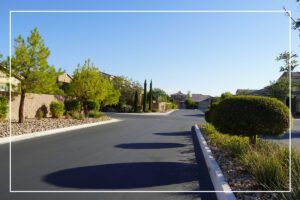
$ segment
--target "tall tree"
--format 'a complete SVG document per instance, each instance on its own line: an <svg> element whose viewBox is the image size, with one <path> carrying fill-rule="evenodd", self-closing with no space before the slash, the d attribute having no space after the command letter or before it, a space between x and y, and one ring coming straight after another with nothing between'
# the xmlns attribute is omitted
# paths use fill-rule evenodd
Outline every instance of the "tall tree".
<svg viewBox="0 0 300 200"><path fill-rule="evenodd" d="M152 79L150 83L149 98L149 110L152 111L153 98L152 83Z"/></svg>
<svg viewBox="0 0 300 200"><path fill-rule="evenodd" d="M112 81L113 86L114 84L114 88L120 92L118 107L120 108L125 105L133 105L134 103L134 96L136 91L138 91L138 94L141 94L143 90L142 86L137 82L130 80L124 77L115 77Z"/></svg>
<svg viewBox="0 0 300 200"><path fill-rule="evenodd" d="M157 101L158 102L167 102L171 99L170 98L167 93L163 90L159 88L154 88L152 92L153 100Z"/></svg>
<svg viewBox="0 0 300 200"><path fill-rule="evenodd" d="M138 112L138 92L136 89L134 100L134 112Z"/></svg>
<svg viewBox="0 0 300 200"><path fill-rule="evenodd" d="M147 83L145 79L144 83L144 87L143 102L143 112L146 112L146 108L147 94Z"/></svg>
<svg viewBox="0 0 300 200"><path fill-rule="evenodd" d="M88 58L81 67L79 64L77 68L74 72L72 81L69 85L67 89L67 93L71 96L75 97L79 100L80 100L83 106L85 115L89 114L88 113L88 100L91 100L101 102L105 100L109 93L108 91L109 87L108 84L110 84L105 77L102 76L98 68L94 66L94 65Z"/></svg>
<svg viewBox="0 0 300 200"><path fill-rule="evenodd" d="M284 65L280 67L280 72L288 72L289 70L289 65L291 70L291 71L295 71L294 70L299 64L297 60L295 59L299 56L298 55L293 53L290 55L291 54L287 51L284 52L279 54L280 55L276 57L276 61L284 61Z"/></svg>
<svg viewBox="0 0 300 200"><path fill-rule="evenodd" d="M283 77L278 80L279 81L273 82L271 82L269 86L266 87L266 89L268 93L269 96L276 98L284 103L286 103L286 100L289 94L289 79L287 77Z"/></svg>
<svg viewBox="0 0 300 200"><path fill-rule="evenodd" d="M105 98L104 99L101 104L104 106L115 105L119 103L119 98L121 94L119 90L115 89L113 84L112 84L108 78L105 78L105 82L107 83L103 84L107 87L107 94Z"/></svg>
<svg viewBox="0 0 300 200"><path fill-rule="evenodd" d="M53 66L49 66L47 60L50 54L49 50L44 44L44 42L37 29L35 28L27 39L27 41L24 40L20 34L15 41L15 52L12 57L12 61L11 65L13 73L21 77L21 83L20 90L21 94L19 110L19 123L22 123L24 120L24 105L26 93L30 92L37 93L44 93L53 94L60 93L59 86L57 80L58 75L62 73L59 69L58 73Z"/></svg>

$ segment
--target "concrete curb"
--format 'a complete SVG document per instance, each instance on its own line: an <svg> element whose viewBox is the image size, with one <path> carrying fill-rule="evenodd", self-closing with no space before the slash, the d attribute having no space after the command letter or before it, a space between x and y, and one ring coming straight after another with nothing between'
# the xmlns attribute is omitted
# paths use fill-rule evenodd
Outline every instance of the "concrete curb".
<svg viewBox="0 0 300 200"><path fill-rule="evenodd" d="M14 142L28 139L50 135L61 133L69 131L74 130L91 127L100 125L112 123L122 121L118 119L112 119L110 120L92 123L77 125L74 126L61 128L44 131L31 133L21 135L11 136L11 142ZM9 143L10 141L10 137L8 136L9 137L0 138L0 145L2 144Z"/></svg>
<svg viewBox="0 0 300 200"><path fill-rule="evenodd" d="M204 156L206 164L208 168L209 172L215 191L219 191L220 192L216 192L216 197L217 195L218 200L236 200L236 198L231 189L229 185L225 180L225 178L218 164L214 158L210 149L198 126L194 125L192 128L193 132L197 135L197 138L201 147L202 152Z"/></svg>
<svg viewBox="0 0 300 200"><path fill-rule="evenodd" d="M135 115L150 116L163 116L171 114L173 112L178 110L179 109L174 109L167 112L163 113L154 112L152 113L117 113L115 114L128 115Z"/></svg>

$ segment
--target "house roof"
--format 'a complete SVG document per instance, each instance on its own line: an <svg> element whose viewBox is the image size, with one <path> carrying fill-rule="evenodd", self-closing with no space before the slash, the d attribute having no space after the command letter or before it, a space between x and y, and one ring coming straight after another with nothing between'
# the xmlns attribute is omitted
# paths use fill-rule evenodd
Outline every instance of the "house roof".
<svg viewBox="0 0 300 200"><path fill-rule="evenodd" d="M182 96L186 96L186 94L185 94L180 91L176 92L178 93L171 94L171 96L175 96L179 95Z"/></svg>
<svg viewBox="0 0 300 200"><path fill-rule="evenodd" d="M1 65L0 66L0 71L2 71L8 75L9 77L10 70L5 67ZM23 78L23 77L17 74L12 73L12 76L19 80L22 80Z"/></svg>
<svg viewBox="0 0 300 200"><path fill-rule="evenodd" d="M300 72L291 72L291 79L295 81L299 81L300 79ZM278 80L284 77L289 77L288 74L288 72L284 72L279 78Z"/></svg>
<svg viewBox="0 0 300 200"><path fill-rule="evenodd" d="M196 94L192 94L192 97L191 98L193 102L199 102L207 100L211 98L211 96L210 95Z"/></svg>
<svg viewBox="0 0 300 200"><path fill-rule="evenodd" d="M114 77L116 76L103 72L101 72L102 75L106 77L110 77L108 78L113 77Z"/></svg>

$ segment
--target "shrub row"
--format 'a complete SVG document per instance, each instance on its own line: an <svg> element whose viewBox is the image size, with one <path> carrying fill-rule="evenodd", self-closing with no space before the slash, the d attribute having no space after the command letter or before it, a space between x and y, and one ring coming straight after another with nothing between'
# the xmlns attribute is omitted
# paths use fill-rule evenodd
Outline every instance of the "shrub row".
<svg viewBox="0 0 300 200"><path fill-rule="evenodd" d="M50 107L50 111L53 118L57 118L61 117L65 112L66 117L69 118L79 119L80 120L84 118L85 117L81 112L81 110L82 106L79 100L74 99L72 100L68 100L63 103L62 103L55 101L51 102ZM100 106L98 102L92 101L88 101L87 105L89 110L88 117L93 118L99 118L104 115L100 112L99 111ZM41 118L39 113L37 113L37 118Z"/></svg>

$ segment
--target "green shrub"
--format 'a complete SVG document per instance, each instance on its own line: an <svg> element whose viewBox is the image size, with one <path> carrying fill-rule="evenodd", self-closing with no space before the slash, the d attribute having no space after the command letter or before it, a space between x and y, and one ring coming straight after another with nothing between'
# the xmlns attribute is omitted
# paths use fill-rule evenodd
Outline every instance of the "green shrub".
<svg viewBox="0 0 300 200"><path fill-rule="evenodd" d="M256 140L256 135L267 135L274 136L279 135L284 133L288 130L289 126L289 111L288 107L278 100L273 98L256 96L237 96L233 97L229 97L220 102L213 112L213 115L211 116L211 120L216 129L223 133L226 133L234 135L238 135L249 136L251 144L255 144Z"/></svg>
<svg viewBox="0 0 300 200"><path fill-rule="evenodd" d="M43 118L43 111L40 109L38 109L36 113L36 117L39 121L40 120Z"/></svg>
<svg viewBox="0 0 300 200"><path fill-rule="evenodd" d="M81 105L80 101L76 99L71 99L73 100L68 100L64 102L66 112L80 112L81 110Z"/></svg>
<svg viewBox="0 0 300 200"><path fill-rule="evenodd" d="M75 112L77 111L73 112L67 112L66 115L67 118L71 118L79 120L83 120L85 117L83 116L85 115L79 112Z"/></svg>
<svg viewBox="0 0 300 200"><path fill-rule="evenodd" d="M64 104L56 101L52 101L50 105L50 111L53 118L58 118L62 116L64 112Z"/></svg>
<svg viewBox="0 0 300 200"><path fill-rule="evenodd" d="M99 103L99 102L91 100L90 99L87 103L87 107L89 111L99 111L100 106Z"/></svg>
<svg viewBox="0 0 300 200"><path fill-rule="evenodd" d="M210 123L212 123L212 116L215 109L219 103L220 102L215 102L211 103L211 104L209 108L210 109L206 111L205 114L205 120Z"/></svg>
<svg viewBox="0 0 300 200"><path fill-rule="evenodd" d="M2 97L0 97L0 120L2 120L6 119L8 111L8 102L6 98Z"/></svg>
<svg viewBox="0 0 300 200"><path fill-rule="evenodd" d="M90 111L88 115L88 117L93 118L99 118L103 116L103 113L102 113L98 111Z"/></svg>
<svg viewBox="0 0 300 200"><path fill-rule="evenodd" d="M179 106L175 103L171 102L172 103L166 103L166 111L169 110L173 109L177 109L178 107Z"/></svg>

